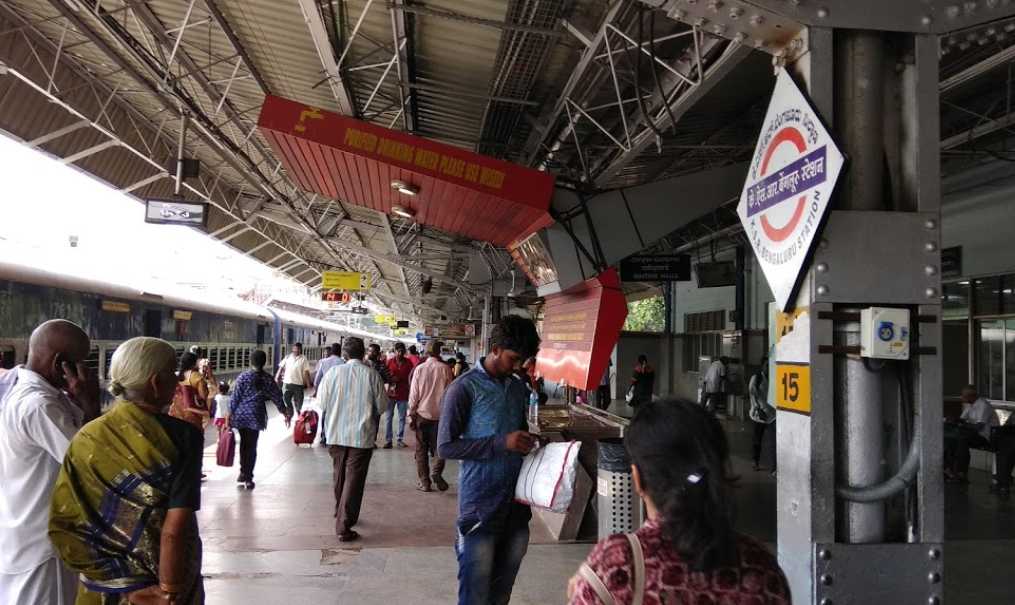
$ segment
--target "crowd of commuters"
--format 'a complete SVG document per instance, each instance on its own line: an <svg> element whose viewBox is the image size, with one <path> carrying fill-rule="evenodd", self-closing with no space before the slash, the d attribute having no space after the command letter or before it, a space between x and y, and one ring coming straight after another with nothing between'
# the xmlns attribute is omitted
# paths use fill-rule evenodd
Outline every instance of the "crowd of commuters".
<svg viewBox="0 0 1015 605"><path fill-rule="evenodd" d="M332 460L336 534L341 542L355 541L371 461L377 447L404 446L405 420L415 437L418 490L446 492L445 460L460 460L454 549L458 562L458 603L509 603L517 574L528 547L531 511L512 497L524 456L539 445L525 414L533 393L546 400L534 366L540 340L532 320L508 315L492 331L488 349L470 368L462 356L442 359L443 343L431 342L424 354L398 344L386 359L377 345L349 336L313 368L296 343L274 376L267 371L267 354L254 350L250 366L231 383L217 381L201 349L178 355L168 342L147 336L129 340L118 346L109 364L109 389L116 401L101 415L98 380L84 364L91 347L87 334L73 323L57 319L40 325L32 335L27 363L0 375L0 597L2 603L88 604L127 603L203 603L202 548L196 513L201 509L203 430L213 419L220 431L235 430L239 441L239 487L253 491L259 434L268 427L268 404L273 405L287 426L303 410L305 395L315 395L323 439ZM606 540L597 547L568 587L571 603L642 602L635 589L666 603L666 586L657 572L665 565L717 578L737 577L746 594L761 596L760 603L788 603L784 580L773 558L759 545L733 531L728 450L720 424L699 406L653 398L654 370L642 356L632 381L638 408L628 436L636 489L646 502L650 521L634 535ZM615 582L620 570L630 575L640 564L650 570L642 586ZM385 440L378 442L382 416L388 416ZM691 596L709 595L710 581Z"/></svg>

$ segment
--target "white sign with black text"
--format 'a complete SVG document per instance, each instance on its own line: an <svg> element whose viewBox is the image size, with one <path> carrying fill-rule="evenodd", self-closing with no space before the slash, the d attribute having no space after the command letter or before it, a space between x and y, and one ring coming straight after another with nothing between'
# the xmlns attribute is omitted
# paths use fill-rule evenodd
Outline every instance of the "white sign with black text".
<svg viewBox="0 0 1015 605"><path fill-rule="evenodd" d="M759 138L738 207L738 214L778 305L783 311L790 311L794 305L797 286L844 161L843 156L815 111L786 70L781 68Z"/></svg>

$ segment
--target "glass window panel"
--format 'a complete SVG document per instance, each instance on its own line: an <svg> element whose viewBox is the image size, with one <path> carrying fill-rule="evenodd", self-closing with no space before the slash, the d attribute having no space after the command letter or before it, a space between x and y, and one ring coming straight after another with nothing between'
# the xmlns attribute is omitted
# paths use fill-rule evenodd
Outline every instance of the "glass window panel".
<svg viewBox="0 0 1015 605"><path fill-rule="evenodd" d="M969 318L969 281L943 284L943 294L942 298L943 316L943 320L957 320Z"/></svg>
<svg viewBox="0 0 1015 605"><path fill-rule="evenodd" d="M1005 385L1006 393L1005 400L1011 402L1015 401L1015 319L1006 320L1005 342L1006 354Z"/></svg>
<svg viewBox="0 0 1015 605"><path fill-rule="evenodd" d="M1000 297L1001 313L1006 315L1015 314L1015 274L1000 277Z"/></svg>
<svg viewBox="0 0 1015 605"><path fill-rule="evenodd" d="M979 322L980 329L979 358L979 382L978 386L981 392L990 399L1003 399L1004 355L1004 320L987 320Z"/></svg>
<svg viewBox="0 0 1015 605"><path fill-rule="evenodd" d="M974 280L975 293L976 297L976 312L978 316L991 315L997 315L1001 313L1000 300L1000 277L991 277Z"/></svg>

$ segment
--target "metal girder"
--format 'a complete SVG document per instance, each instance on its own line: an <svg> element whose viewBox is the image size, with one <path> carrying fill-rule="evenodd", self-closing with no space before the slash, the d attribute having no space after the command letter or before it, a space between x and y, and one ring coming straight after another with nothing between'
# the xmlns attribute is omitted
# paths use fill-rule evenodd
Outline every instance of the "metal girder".
<svg viewBox="0 0 1015 605"><path fill-rule="evenodd" d="M1004 65L1015 58L1015 45L1007 47L947 78L941 81L940 86L940 93L943 95L994 69Z"/></svg>
<svg viewBox="0 0 1015 605"><path fill-rule="evenodd" d="M806 26L936 34L942 34L1013 16L1015 12L1015 4L1010 0L875 0L827 0L820 2L809 2L778 0L735 0L700 2L677 0L638 0L649 7L664 9L671 18L690 24L700 25L714 34L776 54Z"/></svg>
<svg viewBox="0 0 1015 605"><path fill-rule="evenodd" d="M621 13L621 9L629 5L623 0L614 0L590 44L586 45L581 57L568 79L555 103L544 112L536 122L543 126L532 129L524 148L527 152L525 161L526 165L532 165L543 150L543 142L551 133L562 114L566 111L568 100L580 82L582 82L590 66L594 63L596 55L607 34L607 26L613 23ZM570 135L566 132L561 134L559 140L564 141ZM570 129L570 122L567 128Z"/></svg>
<svg viewBox="0 0 1015 605"><path fill-rule="evenodd" d="M92 128L98 131L122 148L150 165L156 170L157 174L144 180L153 180L166 177L166 173L162 163L150 157L153 148L145 142L149 149L147 153L123 141L118 135L85 115L35 82L29 77L9 67L8 74L17 78L75 117L89 121ZM158 96L156 89L132 66L128 67L103 39L98 36L77 19L77 15L64 10L63 5L55 4L64 17L75 23L78 30L113 61L122 66L124 71L155 96ZM242 217L232 212L227 204L218 201L209 194L185 183L184 187L193 194L217 207L228 216L243 221ZM73 71L86 80L92 76L66 55L62 60L69 62ZM47 44L54 43L16 14L8 10L8 12L28 26L32 33ZM281 248L286 249L286 245L262 229L254 228L258 235L273 242ZM128 119L131 111L137 111L130 104L117 97L117 105L123 104ZM155 133L155 142L168 135L160 127ZM136 183L128 188L132 189L143 185ZM165 105L168 110L173 111L172 105ZM144 141L144 136L139 133L139 137Z"/></svg>
<svg viewBox="0 0 1015 605"><path fill-rule="evenodd" d="M412 81L410 70L407 45L401 45L402 40L408 40L405 13L400 5L389 5L389 10L392 27L393 46L395 50L400 108L404 130L411 133L418 128L416 107L414 93L407 87Z"/></svg>
<svg viewBox="0 0 1015 605"><path fill-rule="evenodd" d="M404 12L440 18L492 28L507 31L519 31L553 38L562 37L566 33L560 30L528 25L504 22L467 15L453 11L433 8L417 5L410 5L392 2L391 6Z"/></svg>
<svg viewBox="0 0 1015 605"><path fill-rule="evenodd" d="M949 150L1000 130L1015 126L1015 111L1005 115L982 123L972 128L948 137L941 141L941 150Z"/></svg>
<svg viewBox="0 0 1015 605"><path fill-rule="evenodd" d="M334 52L321 14L315 0L298 0L301 9L310 34L322 64L324 73L338 105L339 110L346 115L353 116L357 115L355 105L342 77L339 65L334 56Z"/></svg>
<svg viewBox="0 0 1015 605"><path fill-rule="evenodd" d="M263 91L268 94L272 91L243 46L234 31L217 5L217 0L204 0L205 5L221 30L222 30L233 46L237 53L242 59L245 68L255 80Z"/></svg>
<svg viewBox="0 0 1015 605"><path fill-rule="evenodd" d="M665 100L651 112L650 117L655 123L665 127L671 117L663 104L668 104L674 120L678 120L707 94L713 87L730 73L742 61L751 54L751 48L738 44L730 44L713 63L706 68L699 84L676 89L670 98ZM632 137L630 149L621 152L600 170L594 170L596 186L604 187L630 163L655 142L655 134L639 120L633 131L644 128ZM701 56L705 56L718 44L725 44L725 41L710 37L702 43ZM664 89L673 85L672 77L670 83L663 85Z"/></svg>

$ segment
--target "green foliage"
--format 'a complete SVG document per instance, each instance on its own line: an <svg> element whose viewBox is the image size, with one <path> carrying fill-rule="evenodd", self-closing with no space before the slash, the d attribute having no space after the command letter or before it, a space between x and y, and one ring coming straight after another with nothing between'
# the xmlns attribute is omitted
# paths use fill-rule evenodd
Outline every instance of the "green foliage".
<svg viewBox="0 0 1015 605"><path fill-rule="evenodd" d="M662 296L656 296L651 298L644 299L628 303L628 315L623 328L624 331L643 332L662 332L665 327L665 304Z"/></svg>

